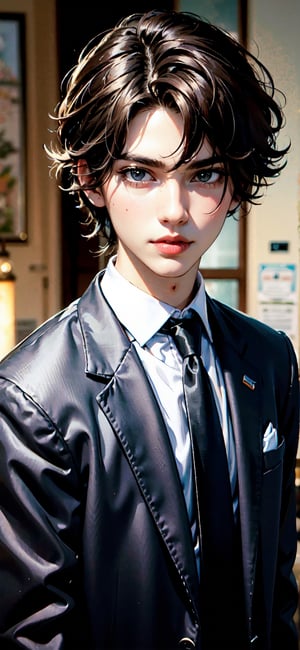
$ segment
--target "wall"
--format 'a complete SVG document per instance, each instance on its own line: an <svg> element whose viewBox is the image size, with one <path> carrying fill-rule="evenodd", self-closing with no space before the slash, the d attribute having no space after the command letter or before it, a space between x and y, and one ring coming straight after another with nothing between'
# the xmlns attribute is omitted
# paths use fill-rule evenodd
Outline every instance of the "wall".
<svg viewBox="0 0 300 650"><path fill-rule="evenodd" d="M48 117L57 100L57 64L55 0L0 0L0 12L11 12L24 13L26 22L26 88L27 92L26 113L26 172L28 239L27 243L12 243L7 245L15 268L16 282L16 315L18 323L22 321L25 328L27 321L39 323L60 307L60 233L58 201L59 194L54 181L49 181L49 164L42 145L49 140L49 131L50 121Z"/></svg>
<svg viewBox="0 0 300 650"><path fill-rule="evenodd" d="M257 294L258 272L259 264L295 264L297 268L297 277L299 281L299 216L300 132L300 71L299 67L300 53L299 28L300 22L300 3L293 0L271 0L250 0L249 5L249 47L255 53L259 52L259 56L274 75L275 84L285 93L287 100L285 112L286 118L286 126L283 131L280 142L284 144L291 140L292 144L287 166L280 177L268 191L261 206L253 208L248 218L248 236L247 311L254 316L260 316L259 302ZM269 247L270 241L287 241L290 247L288 252L270 252ZM297 351L299 347L298 325L294 342ZM297 318L299 306L295 309ZM297 286L297 296L300 290Z"/></svg>

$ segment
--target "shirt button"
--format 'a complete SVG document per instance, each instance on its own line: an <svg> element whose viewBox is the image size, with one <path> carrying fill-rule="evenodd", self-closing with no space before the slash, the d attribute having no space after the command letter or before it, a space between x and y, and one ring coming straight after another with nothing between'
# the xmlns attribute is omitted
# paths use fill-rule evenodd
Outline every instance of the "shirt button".
<svg viewBox="0 0 300 650"><path fill-rule="evenodd" d="M180 650L191 650L196 647L194 641L186 636L179 641L179 646Z"/></svg>

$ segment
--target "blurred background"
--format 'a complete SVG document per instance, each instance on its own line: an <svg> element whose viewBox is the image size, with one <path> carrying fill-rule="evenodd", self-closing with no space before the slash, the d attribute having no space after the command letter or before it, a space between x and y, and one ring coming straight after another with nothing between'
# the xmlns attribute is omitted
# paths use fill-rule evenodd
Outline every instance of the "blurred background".
<svg viewBox="0 0 300 650"><path fill-rule="evenodd" d="M298 267L299 263L300 78L299 62L300 58L299 28L300 24L300 4L298 0L199 0L166 0L162 2L125 2L119 10L113 4L86 0L82 3L64 0L0 0L0 355L55 312L80 295L104 261L95 254L97 242L88 242L83 238L73 201L57 188L55 180L49 178L49 163L42 146L51 139L52 122L49 117L59 97L61 80L69 68L74 65L82 48L91 37L111 26L124 15L153 8L176 9L195 12L229 30L271 69L276 84L287 96L286 114L287 122L281 137L282 144L293 141L288 164L283 174L269 190L261 206L253 207L247 219L227 220L221 237L204 258L201 266L210 293L230 304L289 333L298 355L299 335ZM15 305L15 312L10 318L5 305L9 302Z"/></svg>

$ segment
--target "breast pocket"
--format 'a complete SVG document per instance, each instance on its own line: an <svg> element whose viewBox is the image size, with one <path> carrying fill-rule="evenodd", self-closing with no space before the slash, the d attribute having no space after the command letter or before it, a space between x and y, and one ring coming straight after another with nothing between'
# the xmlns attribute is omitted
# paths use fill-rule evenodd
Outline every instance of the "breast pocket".
<svg viewBox="0 0 300 650"><path fill-rule="evenodd" d="M285 450L285 440L286 439L282 438L278 446L274 449L267 452L263 453L263 461L264 473L270 472L278 467L282 466Z"/></svg>

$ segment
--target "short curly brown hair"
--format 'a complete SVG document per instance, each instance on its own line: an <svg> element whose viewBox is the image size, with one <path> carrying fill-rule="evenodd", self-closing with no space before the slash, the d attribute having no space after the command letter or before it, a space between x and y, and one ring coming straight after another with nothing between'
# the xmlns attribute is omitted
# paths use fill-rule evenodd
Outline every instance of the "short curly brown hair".
<svg viewBox="0 0 300 650"><path fill-rule="evenodd" d="M105 209L96 207L89 202L83 190L100 187L110 175L113 161L119 157L124 146L130 121L142 109L162 106L174 109L181 114L183 122L183 150L179 164L194 157L206 138L224 162L227 178L231 178L235 199L241 204L256 203L261 197L263 188L283 169L288 148L277 148L277 137L284 123L282 108L285 95L276 92L271 74L261 62L228 33L193 14L184 12L154 10L143 14L135 14L123 19L112 29L95 37L82 52L76 65L65 78L62 85L63 96L53 117L56 122L56 141L45 147L52 163L51 167L54 171L62 189L75 194L88 220L92 225L92 235L97 233L108 234L105 226L109 218ZM77 176L77 161L84 158L91 173L87 186L80 185ZM115 233L111 227L108 239L109 248L116 244Z"/></svg>

